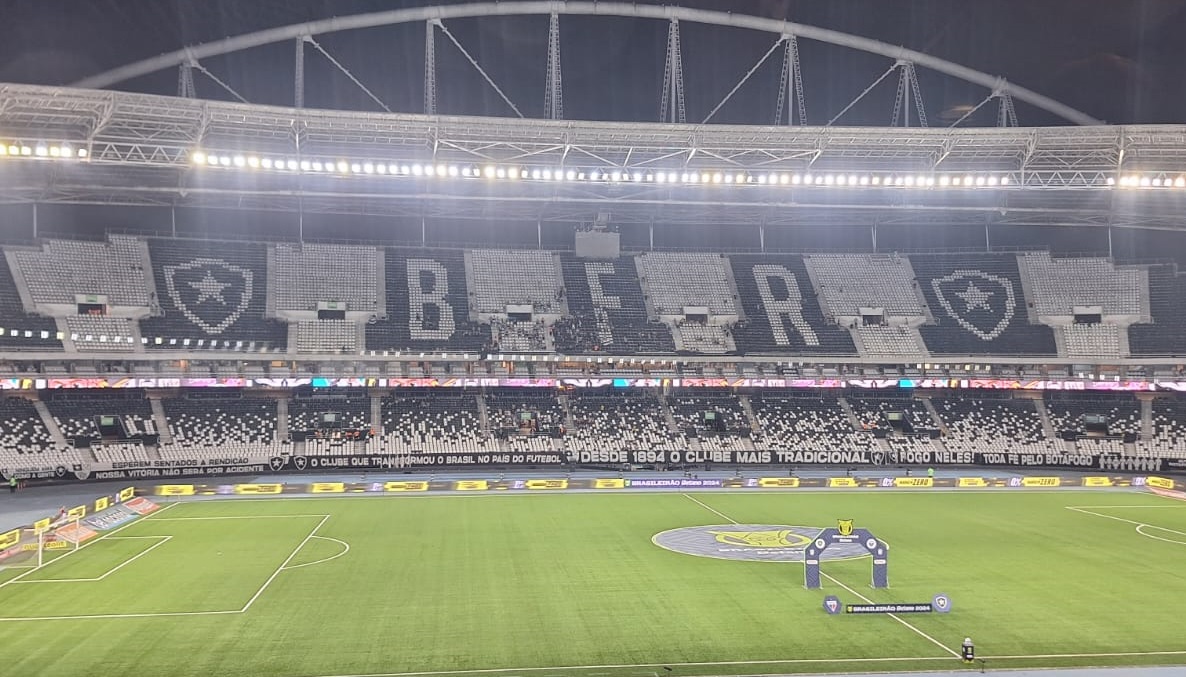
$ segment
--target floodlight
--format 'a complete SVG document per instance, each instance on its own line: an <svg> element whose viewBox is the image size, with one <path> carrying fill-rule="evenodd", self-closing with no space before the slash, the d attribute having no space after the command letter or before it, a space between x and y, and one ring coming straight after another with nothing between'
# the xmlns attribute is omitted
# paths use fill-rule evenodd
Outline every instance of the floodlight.
<svg viewBox="0 0 1186 677"><path fill-rule="evenodd" d="M231 162L231 158L228 156L220 156L219 159L219 164L223 166L230 166Z"/></svg>
<svg viewBox="0 0 1186 677"><path fill-rule="evenodd" d="M785 185L791 180L790 176L784 173L779 175L779 184ZM797 178L797 175L794 176Z"/></svg>
<svg viewBox="0 0 1186 677"><path fill-rule="evenodd" d="M350 171L354 173L362 173L362 165L358 163L352 163L350 166Z"/></svg>
<svg viewBox="0 0 1186 677"><path fill-rule="evenodd" d="M77 152L77 156L80 158L86 158L88 155L88 151L84 148L80 148Z"/></svg>
<svg viewBox="0 0 1186 677"><path fill-rule="evenodd" d="M984 176L977 176L975 180L975 185L979 187L979 186L983 186L986 184L986 180Z"/></svg>
<svg viewBox="0 0 1186 677"><path fill-rule="evenodd" d="M803 178L803 183L807 184L811 184L813 182L813 178L812 174L808 173ZM798 175L796 175L797 179Z"/></svg>
<svg viewBox="0 0 1186 677"><path fill-rule="evenodd" d="M40 145L35 148L35 154L40 157L44 157L48 156L49 152L47 147Z"/></svg>
<svg viewBox="0 0 1186 677"><path fill-rule="evenodd" d="M503 179L501 178L506 178L506 170L500 167L495 169L495 174L496 178Z"/></svg>
<svg viewBox="0 0 1186 677"><path fill-rule="evenodd" d="M30 156L34 150L27 146L21 146L20 150L21 156Z"/></svg>
<svg viewBox="0 0 1186 677"><path fill-rule="evenodd" d="M1179 188L1186 187L1186 179L1180 176L1174 180L1174 187Z"/></svg>
<svg viewBox="0 0 1186 677"><path fill-rule="evenodd" d="M60 148L56 146L52 146L48 148L50 156L55 158L60 156Z"/></svg>
<svg viewBox="0 0 1186 677"><path fill-rule="evenodd" d="M987 184L990 186L996 186L998 183L998 178L995 176L990 176L989 178L988 176Z"/></svg>
<svg viewBox="0 0 1186 677"><path fill-rule="evenodd" d="M291 159L286 162L286 168L289 170L296 170L299 166L297 161Z"/></svg>
<svg viewBox="0 0 1186 677"><path fill-rule="evenodd" d="M1147 177L1141 177L1139 180L1139 185L1142 187L1150 187L1150 179Z"/></svg>
<svg viewBox="0 0 1186 677"><path fill-rule="evenodd" d="M312 161L312 167L313 171L319 172L325 169L331 168L325 166L319 161Z"/></svg>
<svg viewBox="0 0 1186 677"><path fill-rule="evenodd" d="M1007 176L1003 176L1001 177L1000 178L1000 185L1004 186L1009 184L1009 177Z"/></svg>
<svg viewBox="0 0 1186 677"><path fill-rule="evenodd" d="M870 184L870 177L866 175L862 175L864 176L859 177L859 184L862 186L866 186Z"/></svg>
<svg viewBox="0 0 1186 677"><path fill-rule="evenodd" d="M374 163L363 163L362 168L363 172L367 174L372 174L375 170Z"/></svg>
<svg viewBox="0 0 1186 677"><path fill-rule="evenodd" d="M247 159L247 163L249 167L254 168L259 168L261 164L260 158L253 156L249 156Z"/></svg>
<svg viewBox="0 0 1186 677"><path fill-rule="evenodd" d="M423 175L423 169L421 165L417 163L411 166L411 171L413 175L418 176Z"/></svg>
<svg viewBox="0 0 1186 677"><path fill-rule="evenodd" d="M311 163L307 160L303 160L299 162L299 167L301 171L307 171L311 170Z"/></svg>
<svg viewBox="0 0 1186 677"><path fill-rule="evenodd" d="M666 180L666 176L661 172L656 175L655 179L657 183L664 183Z"/></svg>
<svg viewBox="0 0 1186 677"><path fill-rule="evenodd" d="M198 164L204 164L206 160L206 154L201 151L193 151L190 156L191 162Z"/></svg>
<svg viewBox="0 0 1186 677"><path fill-rule="evenodd" d="M531 178L534 180L540 180L542 177L542 172L538 168L531 170Z"/></svg>
<svg viewBox="0 0 1186 677"><path fill-rule="evenodd" d="M578 178L578 173L574 170L568 170L565 175L565 178L570 181L574 180Z"/></svg>
<svg viewBox="0 0 1186 677"><path fill-rule="evenodd" d="M238 167L242 167L246 166L246 159L242 156L234 156L233 161L234 166Z"/></svg>

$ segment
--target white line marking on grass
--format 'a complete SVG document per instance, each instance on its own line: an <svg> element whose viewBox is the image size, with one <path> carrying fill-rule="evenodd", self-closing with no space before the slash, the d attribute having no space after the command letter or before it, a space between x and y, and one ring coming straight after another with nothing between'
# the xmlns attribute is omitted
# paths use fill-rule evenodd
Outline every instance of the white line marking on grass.
<svg viewBox="0 0 1186 677"><path fill-rule="evenodd" d="M1186 545L1186 541L1177 540L1160 537L1152 534L1147 533L1141 529L1149 528L1167 531L1172 533L1186 535L1179 532L1154 525L1144 524L1136 527L1136 532L1146 537L1161 541L1182 545Z"/></svg>
<svg viewBox="0 0 1186 677"><path fill-rule="evenodd" d="M222 611L170 612L156 612L134 613L81 615L57 616L27 617L8 617L0 618L0 622L38 621L104 619L131 618L148 618L182 616L202 616L236 614L244 613L240 610L224 610Z"/></svg>
<svg viewBox="0 0 1186 677"><path fill-rule="evenodd" d="M18 582L23 584L40 583L53 583L86 582L102 581L112 574L143 556L172 539L172 535L166 536L119 537L114 537L114 540L146 539L155 538L160 540L146 549L114 567L100 576L88 578L23 580Z"/></svg>
<svg viewBox="0 0 1186 677"><path fill-rule="evenodd" d="M161 518L155 521L205 521L228 520L236 520L279 519L285 519L310 517L315 517L319 518L328 517L326 514L287 514L283 515L264 515L242 516L202 516Z"/></svg>
<svg viewBox="0 0 1186 677"><path fill-rule="evenodd" d="M110 532L100 535L96 538L73 549L51 560L40 567L35 567L11 579L0 583L0 588L15 582L27 575L68 557L92 545L118 533L127 528L151 519L178 504L175 503L167 505L154 513L132 521Z"/></svg>
<svg viewBox="0 0 1186 677"><path fill-rule="evenodd" d="M283 570L291 570L303 567L326 563L343 556L350 551L350 544L335 538L319 536L312 536L316 539L335 542L345 547L342 551L329 557L319 560L286 567Z"/></svg>
<svg viewBox="0 0 1186 677"><path fill-rule="evenodd" d="M308 541L315 537L316 533L330 517L330 515L324 515L320 521L301 542L284 561L272 574L244 606L240 612L246 612L263 593L278 575L282 572Z"/></svg>
<svg viewBox="0 0 1186 677"><path fill-rule="evenodd" d="M947 653L958 658L961 655L936 639L895 614L887 614L888 616L943 650ZM844 584L835 578L821 571L821 575L868 604L873 604L873 601ZM739 522L686 493L683 496L733 524L739 524Z"/></svg>

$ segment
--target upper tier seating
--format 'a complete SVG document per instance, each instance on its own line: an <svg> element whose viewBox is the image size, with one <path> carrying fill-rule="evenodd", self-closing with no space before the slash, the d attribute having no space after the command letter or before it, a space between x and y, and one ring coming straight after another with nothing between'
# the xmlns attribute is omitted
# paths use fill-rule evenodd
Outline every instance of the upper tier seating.
<svg viewBox="0 0 1186 677"><path fill-rule="evenodd" d="M107 242L69 240L47 240L40 250L11 250L10 254L16 261L34 303L75 305L77 295L106 295L109 305L143 307L149 306L149 287L144 268L143 243L132 237L112 235Z"/></svg>
<svg viewBox="0 0 1186 677"><path fill-rule="evenodd" d="M159 449L161 458L169 460L191 460L202 462L212 459L243 458L267 458L288 449L275 441L276 435L277 407L275 399L248 397L238 392L199 393L186 397L162 400L172 439L172 445L162 445Z"/></svg>
<svg viewBox="0 0 1186 677"><path fill-rule="evenodd" d="M813 255L804 258L816 284L821 305L829 318L858 316L861 308L882 308L891 317L916 317L925 315L914 281L914 276L909 261L896 255L867 255Z"/></svg>
<svg viewBox="0 0 1186 677"><path fill-rule="evenodd" d="M348 320L303 320L298 323L297 330L297 351L301 353L357 353L358 323Z"/></svg>
<svg viewBox="0 0 1186 677"><path fill-rule="evenodd" d="M964 255L910 255L910 262L935 320L935 325L924 325L919 329L931 354L969 355L990 354L1023 355L1055 355L1056 347L1053 331L1047 326L1030 325L1016 254L968 254Z"/></svg>
<svg viewBox="0 0 1186 677"><path fill-rule="evenodd" d="M143 391L134 390L130 391L122 390L117 392L91 393L66 391L48 394L44 399L60 430L67 440L78 438L93 440L102 439L96 419L101 416L114 416L128 435L151 434L156 432L150 404Z"/></svg>
<svg viewBox="0 0 1186 677"><path fill-rule="evenodd" d="M637 266L642 278L643 287L655 312L660 315L683 315L685 307L707 307L710 315L738 315L738 305L732 289L729 261L721 255L711 254L649 252L636 256Z"/></svg>
<svg viewBox="0 0 1186 677"><path fill-rule="evenodd" d="M7 257L0 256L0 347L9 347L23 349L62 349L61 341L57 339L57 327L52 319L29 314L25 312L19 293L9 267Z"/></svg>
<svg viewBox="0 0 1186 677"><path fill-rule="evenodd" d="M469 305L467 293L464 255L461 251L438 250L409 250L387 249L385 262L387 318L372 322L366 328L366 346L368 350L449 351L475 353L489 346L491 339L489 327L469 320Z"/></svg>
<svg viewBox="0 0 1186 677"><path fill-rule="evenodd" d="M564 254L562 261L565 288L570 316L557 321L553 326L555 348L559 353L574 354L600 352L618 355L660 355L673 353L675 349L670 329L667 325L649 320L633 259L618 259L607 261L585 261Z"/></svg>
<svg viewBox="0 0 1186 677"><path fill-rule="evenodd" d="M502 353L537 352L545 352L549 350L548 343L548 336L549 328L541 321L510 321L496 318L491 321L492 341L492 350Z"/></svg>
<svg viewBox="0 0 1186 677"><path fill-rule="evenodd" d="M380 250L370 247L303 243L305 244L276 244L271 251L272 260L270 281L276 309L280 311L316 311L320 302L345 302L347 311L379 312L379 270Z"/></svg>
<svg viewBox="0 0 1186 677"><path fill-rule="evenodd" d="M152 348L178 350L186 340L190 349L207 346L229 348L263 347L284 348L288 331L283 323L265 318L267 305L266 272L266 246L260 244L150 239L148 243L159 297L155 299L163 316L141 319L141 334Z"/></svg>
<svg viewBox="0 0 1186 677"><path fill-rule="evenodd" d="M600 391L584 392L578 391L570 397L570 408L575 428L566 434L565 445L568 450L575 452L611 450L686 450L688 445L683 435L672 431L664 417L660 403L653 393L622 391Z"/></svg>
<svg viewBox="0 0 1186 677"><path fill-rule="evenodd" d="M883 325L865 325L857 324L856 330L863 347L862 354L866 356L891 357L900 359L907 358L916 358L925 355L925 350L918 340L917 334L908 327L896 325L891 326Z"/></svg>
<svg viewBox="0 0 1186 677"><path fill-rule="evenodd" d="M135 334L131 320L127 318L91 315L73 315L65 317L65 323L75 349L79 351L134 352L138 343L135 339Z"/></svg>
<svg viewBox="0 0 1186 677"><path fill-rule="evenodd" d="M1047 252L1030 252L1020 257L1020 269L1028 279L1035 311L1039 316L1056 315L1072 315L1074 306L1100 306L1104 315L1123 315L1142 316L1142 297L1148 285L1146 270L1139 268L1117 268L1106 258L1052 258Z"/></svg>
<svg viewBox="0 0 1186 677"><path fill-rule="evenodd" d="M757 393L751 397L751 406L761 429L761 434L754 437L754 445L761 449L797 451L854 451L875 449L875 443L871 434L855 432L846 414L835 397L823 397L816 393L804 392L776 393Z"/></svg>
<svg viewBox="0 0 1186 677"><path fill-rule="evenodd" d="M1148 278L1152 324L1141 324L1131 325L1128 330L1131 355L1186 355L1186 314L1183 310L1183 301L1186 297L1186 274L1178 275L1175 265L1156 265L1148 268Z"/></svg>
<svg viewBox="0 0 1186 677"><path fill-rule="evenodd" d="M366 430L371 428L370 417L370 398L362 391L349 393L348 397L295 397L289 401L289 430L293 432L335 428L354 430ZM336 421L331 425L326 425L323 418L327 415L335 415Z"/></svg>
<svg viewBox="0 0 1186 677"><path fill-rule="evenodd" d="M1072 324L1060 327L1064 341L1065 353L1067 357L1095 358L1118 358L1122 356L1121 341L1121 328L1115 325L1099 324Z"/></svg>
<svg viewBox="0 0 1186 677"><path fill-rule="evenodd" d="M849 332L825 320L802 258L789 256L773 258L750 256L730 256L740 300L745 310L745 319L734 326L733 332L738 348L746 354L798 354L854 355L856 351Z"/></svg>
<svg viewBox="0 0 1186 677"><path fill-rule="evenodd" d="M483 432L480 415L474 394L456 391L442 392L431 392L412 390L397 390L382 398L383 433L368 441L366 449L372 453L405 453L486 452L498 451L497 442Z"/></svg>
<svg viewBox="0 0 1186 677"><path fill-rule="evenodd" d="M682 320L677 322L674 328L678 341L677 346L683 351L711 355L722 355L735 352L735 346L730 328L719 325L706 324L699 322Z"/></svg>
<svg viewBox="0 0 1186 677"><path fill-rule="evenodd" d="M1062 440L1051 440L1044 437L1041 417L1033 401L1026 399L1012 399L1011 394L995 395L986 393L978 397L935 397L931 401L947 428L943 438L944 445L953 452L1058 453L1066 448Z"/></svg>
<svg viewBox="0 0 1186 677"><path fill-rule="evenodd" d="M560 311L562 298L561 279L555 255L551 252L536 251L500 250L470 250L465 255L472 270L474 288L470 290L474 310L479 313L506 313L506 305L532 305L534 313L552 313Z"/></svg>

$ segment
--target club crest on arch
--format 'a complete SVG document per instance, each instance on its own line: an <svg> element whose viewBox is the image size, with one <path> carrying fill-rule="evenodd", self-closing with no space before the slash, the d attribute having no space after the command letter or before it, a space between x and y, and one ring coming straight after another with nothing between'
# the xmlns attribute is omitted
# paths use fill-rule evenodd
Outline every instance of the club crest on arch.
<svg viewBox="0 0 1186 677"><path fill-rule="evenodd" d="M250 303L253 293L253 272L220 259L198 258L182 264L165 266L164 271L167 293L177 310L207 334L220 334L237 321Z"/></svg>
<svg viewBox="0 0 1186 677"><path fill-rule="evenodd" d="M978 270L957 269L949 275L933 278L930 284L942 309L962 327L984 341L993 341L1007 329L1016 311L1016 294L1011 280Z"/></svg>

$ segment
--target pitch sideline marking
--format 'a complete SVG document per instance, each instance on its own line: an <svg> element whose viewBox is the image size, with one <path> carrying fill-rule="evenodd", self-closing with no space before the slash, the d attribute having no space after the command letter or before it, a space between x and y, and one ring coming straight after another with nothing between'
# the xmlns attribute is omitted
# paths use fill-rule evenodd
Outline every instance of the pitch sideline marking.
<svg viewBox="0 0 1186 677"><path fill-rule="evenodd" d="M15 582L34 571L39 570L51 564L62 560L92 545L116 534L129 527L154 518L154 516L160 514L178 504L174 503L165 506L155 513L146 516L142 519L134 520L94 539L62 555L51 560L40 567L35 567L7 581L0 583L0 588Z"/></svg>
<svg viewBox="0 0 1186 677"><path fill-rule="evenodd" d="M540 672L552 670L593 670L668 667L698 667L797 664L820 664L835 663L844 664L883 663L917 661L950 661L947 656L931 657L841 658L730 661L652 663L644 664L625 664L477 669L462 670L320 675L314 677L430 677L456 675L498 674L521 672ZM1027 660L1077 658L1102 658L1156 656L1186 656L1186 650L1180 651L1122 652L1106 653L1051 654L984 656L984 660Z"/></svg>
<svg viewBox="0 0 1186 677"><path fill-rule="evenodd" d="M270 519L274 518L281 519L312 517L316 517L321 518L330 516L325 514L284 514L282 515L261 515L239 516L207 516L177 517L161 518L154 521L203 521L253 519Z"/></svg>
<svg viewBox="0 0 1186 677"><path fill-rule="evenodd" d="M958 658L960 654L940 642L936 639L895 614L887 614L887 615L922 637L951 655ZM868 604L874 604L873 601L831 576L821 571L821 575ZM685 493L681 495L733 524L740 524L737 521L706 504L689 494Z"/></svg>
<svg viewBox="0 0 1186 677"><path fill-rule="evenodd" d="M172 535L160 536L120 537L114 537L109 540L118 540L161 539L144 550L121 563L98 577L69 579L49 579L27 580L17 581L22 584L43 583L65 583L102 581L112 574L172 539Z"/></svg>
<svg viewBox="0 0 1186 677"><path fill-rule="evenodd" d="M335 538L320 536L312 536L316 539L329 541L337 543L345 547L342 551L332 556L311 562L285 567L286 571L328 562L343 556L350 551L350 545L343 541Z"/></svg>

